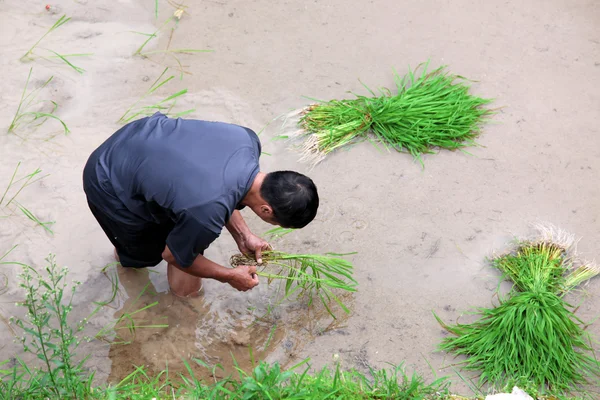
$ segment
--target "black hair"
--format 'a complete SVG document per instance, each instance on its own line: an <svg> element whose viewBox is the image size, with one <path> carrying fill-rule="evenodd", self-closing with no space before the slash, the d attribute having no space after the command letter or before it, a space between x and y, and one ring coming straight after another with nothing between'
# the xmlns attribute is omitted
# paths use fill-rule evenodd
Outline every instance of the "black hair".
<svg viewBox="0 0 600 400"><path fill-rule="evenodd" d="M306 176L297 172L291 171L276 171L266 174L260 189L260 194L263 198L271 207L276 221L281 227L298 229L304 227L310 223L316 215L319 203L319 199L316 186L312 180Z"/></svg>

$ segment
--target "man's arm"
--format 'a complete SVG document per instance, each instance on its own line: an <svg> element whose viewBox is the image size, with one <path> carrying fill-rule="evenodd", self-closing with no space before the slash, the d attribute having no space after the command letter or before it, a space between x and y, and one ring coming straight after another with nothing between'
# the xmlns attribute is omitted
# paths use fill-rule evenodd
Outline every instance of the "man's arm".
<svg viewBox="0 0 600 400"><path fill-rule="evenodd" d="M184 272L197 277L214 279L223 283L227 283L239 290L244 291L254 288L258 283L258 279L255 266L239 266L235 268L226 268L210 260L202 255L198 255L195 259L192 265L186 268L180 266L171 252L167 245L162 254L162 258L170 264Z"/></svg>
<svg viewBox="0 0 600 400"><path fill-rule="evenodd" d="M242 216L239 210L234 210L229 220L226 225L226 227L236 241L236 242L244 236L251 233L251 232L245 221Z"/></svg>
<svg viewBox="0 0 600 400"><path fill-rule="evenodd" d="M265 241L252 233L238 210L235 209L226 225L226 227L231 234L238 246L241 252L245 254L253 253L258 263L262 264L262 251L266 251L271 249L271 246Z"/></svg>

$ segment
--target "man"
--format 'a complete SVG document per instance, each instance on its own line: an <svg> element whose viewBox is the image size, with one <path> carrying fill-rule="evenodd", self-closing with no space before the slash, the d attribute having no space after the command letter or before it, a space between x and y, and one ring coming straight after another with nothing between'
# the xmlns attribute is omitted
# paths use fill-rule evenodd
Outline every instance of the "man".
<svg viewBox="0 0 600 400"><path fill-rule="evenodd" d="M116 132L90 155L82 175L89 208L115 248L115 255L123 267L154 267L164 259L168 264L167 274L172 293L178 296L195 295L201 288L201 278L211 278L228 284L240 291L250 290L258 284L255 266L224 267L204 257L204 251L218 237L224 225L234 238L241 252L252 255L261 263L261 252L271 248L267 242L253 234L246 224L239 210L248 207L266 222L288 228L302 228L313 220L317 212L319 201L317 190L312 180L301 174L291 171L278 171L266 174L259 171L260 141L252 130L232 124L178 118L173 120L160 113L129 123Z"/></svg>

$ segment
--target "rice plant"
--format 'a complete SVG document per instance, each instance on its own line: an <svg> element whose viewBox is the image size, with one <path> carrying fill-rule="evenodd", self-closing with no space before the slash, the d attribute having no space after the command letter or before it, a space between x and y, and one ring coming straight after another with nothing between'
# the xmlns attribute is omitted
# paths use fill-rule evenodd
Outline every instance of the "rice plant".
<svg viewBox="0 0 600 400"><path fill-rule="evenodd" d="M180 72L180 79L182 79L184 73L189 73L185 69L178 56L180 54L192 54L208 52L212 52L214 50L204 49L182 48L171 49L170 47L173 35L181 17L185 11L185 6L170 2L172 6L176 7L174 14L170 17L153 33L147 33L135 31L130 31L132 32L146 37L146 40L137 48L133 54L135 57L136 55L147 58L152 55L163 54L174 59ZM144 49L153 39L157 38L159 33L173 21L175 22L175 27L172 27L170 33L168 41L165 49L146 51Z"/></svg>
<svg viewBox="0 0 600 400"><path fill-rule="evenodd" d="M155 306L158 305L158 301L153 302L139 308L136 305L149 286L150 282L145 285L143 290L137 295L128 309L123 311L116 321L110 323L103 327L95 336L96 339L106 341L112 345L123 344L130 344L135 339L136 331L142 328L168 328L168 324L146 324L146 321L134 318L135 315ZM99 306L88 318L94 315L102 307L113 301L116 295L118 281L111 281L112 291L112 298L107 302L101 302L95 303ZM129 331L129 339L123 338L120 334L122 330Z"/></svg>
<svg viewBox="0 0 600 400"><path fill-rule="evenodd" d="M157 102L156 102L149 105L137 106L143 101L164 85L170 81L175 77L172 75L164 79L163 78L168 70L167 66L160 75L150 87L133 105L129 107L123 115L119 118L118 122L123 123L127 123L136 119L152 115L156 112L160 112L166 115L170 115L175 118L189 114L195 111L195 109L190 109L176 113L171 113L171 111L176 104L177 99L181 96L187 93L187 89L183 89L172 94Z"/></svg>
<svg viewBox="0 0 600 400"><path fill-rule="evenodd" d="M481 372L480 384L488 383L497 388L501 388L513 382L526 382L541 393L564 396L574 393L589 394L579 385L598 385L600 381L600 363L593 352L592 339L585 330L587 325L574 314L574 309L563 296L577 285L597 275L600 271L589 264L576 266L576 261L561 245L545 241L521 242L514 252L500 256L492 260L492 266L501 271L513 284L512 290L500 300L500 304L494 308L479 308L476 313L480 317L476 322L449 326L434 314L439 323L455 336L444 338L439 349L467 356L462 368Z"/></svg>
<svg viewBox="0 0 600 400"><path fill-rule="evenodd" d="M49 226L53 224L53 221L43 222L28 209L16 200L17 196L21 193L23 189L45 177L46 176L39 176L42 171L38 168L33 172L17 179L16 178L21 162L19 162L16 167L5 190L0 198L0 206L3 210L7 210L7 216L13 215L17 208L28 218L51 234L53 233ZM11 207L9 206L14 203L16 207Z"/></svg>
<svg viewBox="0 0 600 400"><path fill-rule="evenodd" d="M22 213L29 219L34 222L39 226L41 227L49 233L52 234L54 233L50 227L53 223L54 225L55 221L50 221L44 222L42 221L35 215L29 210L21 204L17 204L17 206Z"/></svg>
<svg viewBox="0 0 600 400"><path fill-rule="evenodd" d="M0 296L8 291L8 277L4 272L0 272L0 276L2 283L0 283ZM17 246L18 245L14 245L14 246L4 253L0 258L0 265L7 265L14 264L8 261L3 261Z"/></svg>
<svg viewBox="0 0 600 400"><path fill-rule="evenodd" d="M70 132L64 121L54 113L58 108L58 104L51 100L38 100L37 97L40 91L44 89L52 80L53 76L46 80L42 85L28 93L27 92L32 72L32 68L30 68L20 100L16 112L8 129L8 133L13 133L22 125L32 124L37 127L44 123L50 118L56 120L61 124L65 134Z"/></svg>
<svg viewBox="0 0 600 400"><path fill-rule="evenodd" d="M356 99L323 101L312 105L303 110L299 123L302 135L306 137L303 147L303 160L311 160L316 165L330 153L357 141L369 139L369 133L373 134L377 142L382 143L385 147L408 152L422 163L421 155L434 152L437 148L454 150L475 144L474 140L479 135L482 123L494 112L482 107L493 100L471 95L463 77L445 72L445 65L427 73L428 62L419 77L413 70L403 77L395 73L395 79L397 92L394 96L388 88L379 89L379 95L365 85L372 97L356 95Z"/></svg>
<svg viewBox="0 0 600 400"><path fill-rule="evenodd" d="M21 57L21 61L33 60L37 57L48 60L50 58L57 58L63 62L72 69L81 74L86 70L73 64L68 58L75 57L90 56L92 53L66 54L62 54L50 49L38 47L41 41L48 35L68 22L71 18L64 15L57 20L31 48ZM44 56L40 55L35 52L38 48L51 54Z"/></svg>
<svg viewBox="0 0 600 400"><path fill-rule="evenodd" d="M275 239L280 238L294 231L296 229L291 228L275 227L265 232L264 236L270 237L270 239Z"/></svg>
<svg viewBox="0 0 600 400"><path fill-rule="evenodd" d="M347 314L349 310L334 292L336 290L342 290L348 292L356 292L357 281L353 277L353 267L350 262L340 257L348 254L339 254L329 253L324 255L310 254L292 254L276 251L263 252L263 264L257 275L267 278L269 283L276 281L285 281L285 299L296 293L308 296L309 306L315 298L319 298L331 316L335 318L329 306L333 299ZM255 259L239 254L231 257L230 264L235 267L241 265L257 265Z"/></svg>

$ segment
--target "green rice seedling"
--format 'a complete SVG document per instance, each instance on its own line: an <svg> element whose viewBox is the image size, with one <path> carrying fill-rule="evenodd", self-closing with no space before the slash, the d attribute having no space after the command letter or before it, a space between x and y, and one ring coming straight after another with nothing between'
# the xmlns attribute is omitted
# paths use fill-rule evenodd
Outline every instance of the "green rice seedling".
<svg viewBox="0 0 600 400"><path fill-rule="evenodd" d="M143 96L132 105L127 110L120 118L117 122L126 123L133 121L135 119L149 116L159 111L166 115L171 115L175 118L190 114L196 110L194 109L190 109L180 112L171 114L171 110L175 105L178 98L187 93L187 89L181 90L153 104L144 106L139 106L137 105L175 77L172 75L167 78L163 79L163 77L168 70L167 66L160 75Z"/></svg>
<svg viewBox="0 0 600 400"><path fill-rule="evenodd" d="M340 257L349 254L339 254L329 253L324 255L308 254L292 254L276 251L263 252L263 267L256 273L260 276L266 277L270 283L276 280L285 281L285 299L296 293L308 296L310 306L315 296L319 298L324 306L332 317L336 318L328 305L333 300L348 314L349 310L339 298L334 294L334 290L341 290L349 292L356 292L357 281L353 278L353 267L350 262ZM230 262L231 266L248 265L257 265L253 258L238 254L231 257ZM269 268L272 272L267 272L265 268Z"/></svg>
<svg viewBox="0 0 600 400"><path fill-rule="evenodd" d="M592 356L587 353L593 350L583 329L584 324L568 309L569 305L556 295L546 291L537 293L529 292L520 292L502 302L498 307L478 310L479 320L471 324L458 324L452 327L445 324L436 316L439 323L456 337L444 338L440 349L468 357L463 366L467 370L481 371L480 384L489 383L496 387L504 387L507 381L518 379L524 379L541 390L555 394L567 394L577 390L576 385L588 383L600 375L600 363Z"/></svg>
<svg viewBox="0 0 600 400"><path fill-rule="evenodd" d="M174 18L171 17L166 20L161 27L156 30L155 32L151 33L150 34L136 31L130 31L133 33L140 34L138 35L146 36L147 38L136 50L133 54L134 56L137 55L142 55L143 50L146 45L153 39L157 37L159 32Z"/></svg>
<svg viewBox="0 0 600 400"><path fill-rule="evenodd" d="M565 278L564 287L564 291L567 292L573 290L574 288L600 274L600 268L597 264L587 263L574 268Z"/></svg>
<svg viewBox="0 0 600 400"><path fill-rule="evenodd" d="M130 344L135 338L137 329L144 328L168 328L169 324L145 324L146 321L134 318L135 315L148 309L158 305L158 301L153 302L136 310L136 305L149 286L150 282L145 285L143 290L136 297L128 309L124 311L117 319L117 320L103 327L95 336L95 338L108 342L112 345L123 344ZM125 330L129 332L130 339L123 339L119 334L120 330ZM106 305L101 303L100 303L98 308L91 314L94 315L102 307ZM109 339L109 336L114 336L114 339ZM113 294L116 288L113 285Z"/></svg>
<svg viewBox="0 0 600 400"><path fill-rule="evenodd" d="M290 228L276 227L266 231L264 235L270 238L271 239L275 239L280 238L294 231L296 229Z"/></svg>
<svg viewBox="0 0 600 400"><path fill-rule="evenodd" d="M15 180L18 170L22 162L18 162L16 167L6 188L0 200L0 206L2 206L5 199L8 201L4 205L5 207L10 205L21 192L24 189L28 186L42 179L49 175L37 176L43 171L38 168L33 172ZM8 198L6 197L13 186L14 186L20 182L22 182L12 197Z"/></svg>
<svg viewBox="0 0 600 400"><path fill-rule="evenodd" d="M169 50L167 45L167 49L147 52L144 52L144 49L152 39L158 37L159 32L163 30L170 22L175 21L176 26L179 21L178 15L173 15L166 20L156 31L150 34L141 32L133 31L131 32L138 34L148 37L136 50L133 55L147 56L151 54L170 52L175 53L191 53L206 52L210 52L213 50L195 49L173 49ZM169 42L170 45L170 39Z"/></svg>
<svg viewBox="0 0 600 400"><path fill-rule="evenodd" d="M475 144L474 139L478 136L482 124L494 111L482 108L491 101L470 94L464 78L445 71L445 65L427 73L427 63L420 76L416 76L412 70L402 78L395 72L397 94L393 95L389 89L381 88L378 94L365 86L373 97L357 95L355 99L322 101L310 106L303 111L299 123L307 138L303 147L303 159L310 159L316 164L332 152L357 141L368 139L368 134L372 133L377 141L388 148L408 152L422 163L421 155L434 152L436 148L454 150Z"/></svg>
<svg viewBox="0 0 600 400"><path fill-rule="evenodd" d="M66 17L66 15L63 15L56 21L54 25L50 27L47 31L21 58L21 60L23 60L29 58L33 55L34 50L43 39L49 34L68 22L71 18L70 17Z"/></svg>
<svg viewBox="0 0 600 400"><path fill-rule="evenodd" d="M64 121L54 113L58 107L57 103L51 100L37 100L37 95L53 80L53 75L40 86L27 94L27 92L32 72L32 67L29 72L19 103L17 110L9 127L7 132L12 133L22 125L35 124L34 126L38 126L44 123L50 118L59 122L62 126L65 134L70 132ZM31 109L35 106L37 110L47 105L51 108L45 111L35 111Z"/></svg>
<svg viewBox="0 0 600 400"><path fill-rule="evenodd" d="M505 274L505 277L514 283L516 289L520 291L547 291L557 294L563 289L564 283L563 275L567 272L567 264L569 261L565 256L564 249L552 243L546 242L536 243L524 244L519 247L514 254L507 254L492 260L492 266L498 269Z"/></svg>
<svg viewBox="0 0 600 400"><path fill-rule="evenodd" d="M70 62L68 58L73 57L77 57L88 56L92 53L68 54L60 54L55 51L49 49L43 48L39 48L51 54L49 57L39 56L35 51L42 40L49 34L56 30L60 27L68 22L71 18L64 15L57 20L53 26L49 28L47 32L21 57L21 61L32 60L37 57L45 59L52 58L57 58L64 62L68 66L73 69L77 72L81 74L85 71L84 69L76 66L71 62Z"/></svg>
<svg viewBox="0 0 600 400"><path fill-rule="evenodd" d="M14 213L14 207L9 207L13 202L20 211L28 218L33 221L38 225L42 227L51 234L53 233L49 226L53 224L55 221L43 222L36 217L31 211L21 204L16 201L16 197L20 194L23 189L45 177L46 176L38 176L42 171L38 168L33 172L15 180L16 175L21 164L19 161L4 192L0 198L0 206L8 210L8 216L13 215ZM9 193L13 187L18 189L9 197Z"/></svg>
<svg viewBox="0 0 600 400"><path fill-rule="evenodd" d="M193 54L214 51L207 49L198 49L184 48L170 49L170 46L173 34L183 14L188 12L184 11L188 6L170 1L169 4L176 9L173 15L166 20L155 32L151 33L132 31L130 32L138 34L146 37L146 39L136 50L133 55L138 55L145 58L149 58L153 55L162 54L171 57L176 62L180 75L180 79L183 79L183 74L190 74L185 69L178 55L181 54ZM172 22L174 22L176 26L171 27L171 30L166 48L164 49L148 51L144 51L144 49L154 38L158 37L159 32L160 32ZM158 3L156 5L155 11L157 12Z"/></svg>
<svg viewBox="0 0 600 400"><path fill-rule="evenodd" d="M17 206L26 217L37 224L38 225L45 229L48 233L52 234L54 233L50 227L49 229L49 225L51 225L55 223L55 221L43 222L38 219L32 212L20 204L17 204Z"/></svg>
<svg viewBox="0 0 600 400"><path fill-rule="evenodd" d="M104 274L111 284L111 297L106 301L98 302L94 302L96 305L104 307L105 306L109 306L113 303L116 298L119 291L119 283L118 274L115 270L111 275L107 269L112 266L115 266L119 263L117 262L107 264L101 271Z"/></svg>
<svg viewBox="0 0 600 400"><path fill-rule="evenodd" d="M591 337L585 330L587 325L574 314L573 307L565 301L564 295L578 284L596 275L598 271L587 265L572 269L573 259L568 256L563 246L547 241L521 242L515 251L492 260L492 265L504 273L504 277L513 282L513 288L496 308L479 308L476 313L480 318L473 323L450 326L433 313L438 322L455 336L444 338L439 349L467 356L462 366L467 370L481 371L480 384L488 383L499 389L515 382L529 382L529 386L541 394L566 396L574 393L589 394L579 386L600 384L600 363L593 353Z"/></svg>
<svg viewBox="0 0 600 400"><path fill-rule="evenodd" d="M569 253L565 247L549 241L525 241L520 243L515 252L498 257L492 260L492 266L500 270L512 282L518 291L536 291L545 290L560 295L570 291L582 283L600 274L600 268L592 263L579 264Z"/></svg>

